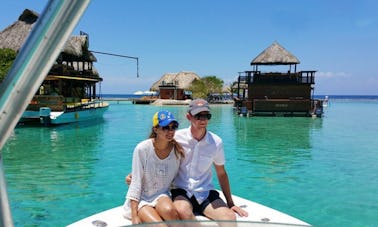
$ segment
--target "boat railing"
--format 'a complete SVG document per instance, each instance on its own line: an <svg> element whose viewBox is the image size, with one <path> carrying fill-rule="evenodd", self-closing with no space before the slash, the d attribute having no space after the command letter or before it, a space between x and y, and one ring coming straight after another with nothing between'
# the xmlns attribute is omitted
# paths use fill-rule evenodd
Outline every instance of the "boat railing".
<svg viewBox="0 0 378 227"><path fill-rule="evenodd" d="M43 107L49 107L53 111L75 111L84 109L102 107L104 101L100 99L83 99L72 97L65 97L61 95L35 95L29 104L27 110L33 111L37 111Z"/></svg>
<svg viewBox="0 0 378 227"><path fill-rule="evenodd" d="M27 105L27 110L36 111L37 111L42 107L48 107L53 111L63 111L64 109L65 98L63 96L59 95L34 95L32 99L28 106Z"/></svg>
<svg viewBox="0 0 378 227"><path fill-rule="evenodd" d="M102 107L108 106L108 103L107 103L101 99L83 99L79 102L73 103L68 104L68 102L65 106L65 111L68 112L72 112L82 110L97 108Z"/></svg>
<svg viewBox="0 0 378 227"><path fill-rule="evenodd" d="M308 71L290 72L292 71L284 72L271 72L251 71L239 72L238 83L247 84L263 84L267 83L272 84L315 84L315 71Z"/></svg>

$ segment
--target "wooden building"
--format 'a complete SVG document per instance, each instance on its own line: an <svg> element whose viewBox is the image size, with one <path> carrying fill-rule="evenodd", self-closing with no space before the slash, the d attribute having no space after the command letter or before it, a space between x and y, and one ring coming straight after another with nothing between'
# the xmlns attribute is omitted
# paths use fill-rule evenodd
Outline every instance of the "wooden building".
<svg viewBox="0 0 378 227"><path fill-rule="evenodd" d="M153 91L158 91L160 99L164 99L183 100L191 98L191 93L188 89L193 81L201 79L198 75L192 72L181 72L177 73L167 73L162 76L158 81L153 84L150 90Z"/></svg>
<svg viewBox="0 0 378 227"><path fill-rule="evenodd" d="M236 89L237 97L235 101L235 107L239 114L254 116L321 116L323 112L321 100L314 100L313 97L316 70L306 71L297 71L297 65L301 63L297 58L276 42L275 42L252 60L251 64L253 68L251 71L240 72L238 78ZM267 66L287 66L287 71L261 71L260 68Z"/></svg>

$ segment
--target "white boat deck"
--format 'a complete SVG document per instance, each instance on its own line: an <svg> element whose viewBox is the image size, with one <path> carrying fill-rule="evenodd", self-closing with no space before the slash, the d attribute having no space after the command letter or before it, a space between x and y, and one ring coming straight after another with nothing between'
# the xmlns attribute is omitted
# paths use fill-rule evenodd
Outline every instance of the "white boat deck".
<svg viewBox="0 0 378 227"><path fill-rule="evenodd" d="M249 213L248 217L237 217L237 226L265 226L263 227L272 226L311 226L309 224L291 216L273 209L252 201L247 200L237 196L233 196L234 203L244 209ZM88 217L71 224L67 227L82 227L89 226L87 227L100 226L112 227L119 226L125 226L132 225L131 221L123 217L123 209L122 205L117 207L113 208ZM202 221L208 221L200 224L202 226L218 226L217 222L210 222L210 220L203 216L197 216L197 220ZM196 225L188 225L191 226L198 226Z"/></svg>

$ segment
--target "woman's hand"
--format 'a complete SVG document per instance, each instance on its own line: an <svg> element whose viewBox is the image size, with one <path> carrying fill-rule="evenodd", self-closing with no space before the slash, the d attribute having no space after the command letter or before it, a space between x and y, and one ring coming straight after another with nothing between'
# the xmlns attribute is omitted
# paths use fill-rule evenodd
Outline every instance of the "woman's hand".
<svg viewBox="0 0 378 227"><path fill-rule="evenodd" d="M132 220L132 224L141 224L142 222L140 218L138 217L140 216L135 215L134 217L133 215L131 222Z"/></svg>

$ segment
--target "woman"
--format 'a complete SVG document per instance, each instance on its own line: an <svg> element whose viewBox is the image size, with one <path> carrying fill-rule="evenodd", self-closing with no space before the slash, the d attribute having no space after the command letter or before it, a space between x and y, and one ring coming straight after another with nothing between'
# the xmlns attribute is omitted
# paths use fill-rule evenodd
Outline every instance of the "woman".
<svg viewBox="0 0 378 227"><path fill-rule="evenodd" d="M129 187L126 197L124 208L126 212L125 216L131 220L133 224L137 224L145 222L158 222L170 220L178 220L179 216L171 200L169 192L171 184L178 171L181 158L185 156L182 148L174 139L175 131L178 127L178 123L171 112L165 111L159 111L152 117L153 125L150 137L137 145L134 150L132 164L132 173L133 179Z"/></svg>

